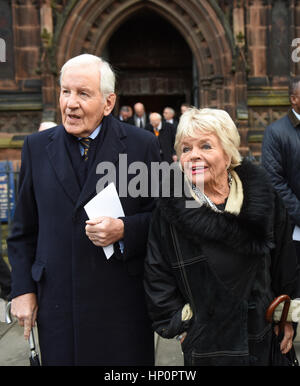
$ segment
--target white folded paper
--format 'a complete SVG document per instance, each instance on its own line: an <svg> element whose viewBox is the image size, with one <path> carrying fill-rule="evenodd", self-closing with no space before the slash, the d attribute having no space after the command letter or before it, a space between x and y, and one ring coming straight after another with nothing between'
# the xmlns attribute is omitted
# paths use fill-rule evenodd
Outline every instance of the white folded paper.
<svg viewBox="0 0 300 386"><path fill-rule="evenodd" d="M101 191L92 199L87 203L84 207L89 219L94 219L101 216L105 216L114 218L123 217L125 216L118 194L114 183L110 183L106 188ZM102 248L108 260L114 253L113 244Z"/></svg>
<svg viewBox="0 0 300 386"><path fill-rule="evenodd" d="M298 241L300 241L300 228L296 225L293 232L293 240Z"/></svg>

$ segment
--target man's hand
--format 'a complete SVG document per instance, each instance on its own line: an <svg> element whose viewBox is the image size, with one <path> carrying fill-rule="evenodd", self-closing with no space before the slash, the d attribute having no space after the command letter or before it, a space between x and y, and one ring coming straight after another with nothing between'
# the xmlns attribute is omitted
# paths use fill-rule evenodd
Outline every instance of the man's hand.
<svg viewBox="0 0 300 386"><path fill-rule="evenodd" d="M104 247L114 243L120 240L124 237L124 223L121 219L117 219L109 217L101 217L91 220L87 220L85 230L86 230L86 234L91 241L92 241L94 245Z"/></svg>
<svg viewBox="0 0 300 386"><path fill-rule="evenodd" d="M24 327L24 337L27 341L29 338L31 329L35 324L37 313L38 308L37 301L35 293L28 293L23 295L22 295L12 299L11 306L11 314L17 318L20 326Z"/></svg>

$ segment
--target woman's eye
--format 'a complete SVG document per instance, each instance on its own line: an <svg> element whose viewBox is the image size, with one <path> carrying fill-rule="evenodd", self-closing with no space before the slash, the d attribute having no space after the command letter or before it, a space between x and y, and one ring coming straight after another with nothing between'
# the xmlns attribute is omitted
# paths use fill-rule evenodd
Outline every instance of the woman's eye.
<svg viewBox="0 0 300 386"><path fill-rule="evenodd" d="M205 150L211 149L211 145L207 143L206 143L202 145L202 148Z"/></svg>
<svg viewBox="0 0 300 386"><path fill-rule="evenodd" d="M182 152L185 153L189 151L190 149L190 148L185 146L184 148L183 146Z"/></svg>
<svg viewBox="0 0 300 386"><path fill-rule="evenodd" d="M67 94L69 93L69 90L63 90L62 93L66 95Z"/></svg>

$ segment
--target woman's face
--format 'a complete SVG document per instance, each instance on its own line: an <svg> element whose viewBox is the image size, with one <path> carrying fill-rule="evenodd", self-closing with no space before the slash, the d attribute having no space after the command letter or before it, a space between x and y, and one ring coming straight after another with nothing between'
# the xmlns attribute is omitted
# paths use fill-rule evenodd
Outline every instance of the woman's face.
<svg viewBox="0 0 300 386"><path fill-rule="evenodd" d="M217 187L225 181L227 181L227 169L230 163L230 159L225 153L222 147L219 139L215 134L209 133L203 133L199 131L197 137L185 137L181 143L181 152L180 162L185 173L192 183L197 186L203 191L212 190Z"/></svg>

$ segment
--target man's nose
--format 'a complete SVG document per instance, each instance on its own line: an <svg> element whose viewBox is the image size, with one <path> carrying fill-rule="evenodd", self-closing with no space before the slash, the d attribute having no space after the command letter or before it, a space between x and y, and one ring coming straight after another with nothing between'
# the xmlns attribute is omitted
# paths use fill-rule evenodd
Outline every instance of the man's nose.
<svg viewBox="0 0 300 386"><path fill-rule="evenodd" d="M71 109L75 109L79 107L79 104L77 96L73 93L71 93L68 98L67 101L67 107Z"/></svg>

